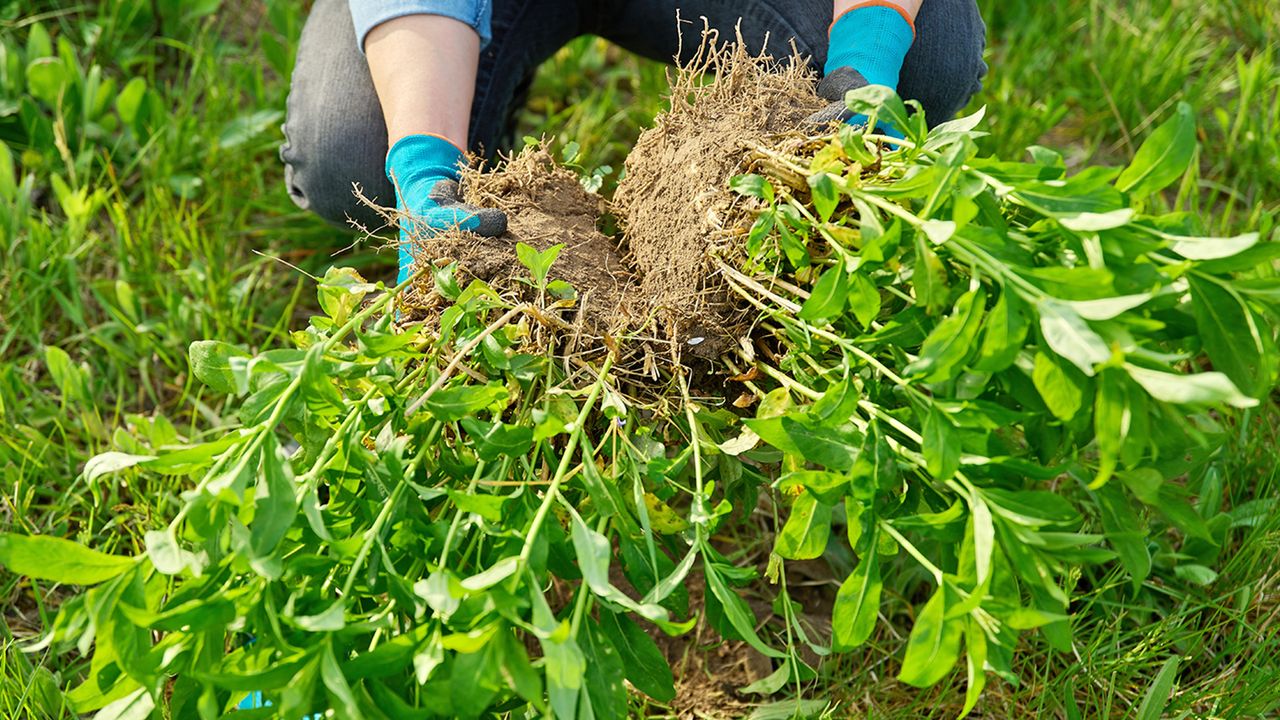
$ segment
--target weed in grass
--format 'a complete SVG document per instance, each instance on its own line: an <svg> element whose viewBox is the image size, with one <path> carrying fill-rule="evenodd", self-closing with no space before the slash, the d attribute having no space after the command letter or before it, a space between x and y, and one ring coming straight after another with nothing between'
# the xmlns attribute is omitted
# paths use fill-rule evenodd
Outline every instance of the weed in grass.
<svg viewBox="0 0 1280 720"><path fill-rule="evenodd" d="M1067 174L1062 157L1041 148L1027 164L977 157L980 114L929 130L892 92L872 87L849 95L850 108L903 130L902 142L846 128L833 136L785 136L745 157L762 169L731 181L745 201L720 220L739 245L708 244L726 286L759 312L752 335L729 364L746 388L753 416L690 398L686 372L665 380L673 402L648 410L620 393L611 342L567 356L531 342L534 324L574 308L545 297L553 252L519 252L539 295L514 307L483 281L436 290L453 300L433 334L391 328L393 291L336 268L320 284L321 315L293 337L297 347L251 354L214 339L191 345L191 371L215 391L239 397L240 429L200 443L148 444L97 455L84 468L87 484L176 473L194 482L168 526L146 532L137 559L104 554L56 538L0 535L0 560L35 579L94 586L62 606L46 642L64 651L83 642L96 647L86 680L68 694L77 711L148 713L159 703L213 717L259 688L286 717L330 707L346 718L395 711L461 717L521 708L562 717L624 717L629 703L621 677L658 702L677 698L671 674L651 674L661 650L636 622L677 637L704 615L708 627L772 660L771 672L742 691L810 702L823 659L868 645L886 605L912 617L895 675L906 686L959 688L955 665L968 664L961 715L975 708L990 676L1014 683L1019 633L1034 630L1058 653L1073 651L1071 604L1093 593L1106 602L1129 593L1158 607L1147 581L1206 587L1238 517L1219 503L1230 408L1253 408L1275 388L1275 278L1236 274L1272 260L1278 246L1253 233L1214 239L1186 214L1147 214L1147 200L1184 175L1196 152L1195 123L1184 105L1143 144L1128 168ZM832 544L855 563L835 595L829 635L814 633L790 584L788 564L823 557ZM714 541L762 499L777 510L765 566L741 563ZM1121 694L1127 708L1154 717L1166 707L1178 665L1176 637L1144 650L1162 666L1141 699ZM705 584L702 608L690 607L677 594L696 565ZM734 588L767 581L765 620ZM733 102L708 85L672 114L695 112L699 102ZM718 61L731 77L772 83L776 76L739 72L740 55ZM695 123L686 138L664 125L665 142L700 146ZM1099 585L1114 562L1126 583ZM285 452L280 431L300 446Z"/></svg>

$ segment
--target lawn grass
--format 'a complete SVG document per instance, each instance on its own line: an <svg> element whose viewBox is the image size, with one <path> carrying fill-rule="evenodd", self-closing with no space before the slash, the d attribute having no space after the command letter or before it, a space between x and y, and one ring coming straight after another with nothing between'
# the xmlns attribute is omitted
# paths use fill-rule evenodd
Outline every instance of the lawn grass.
<svg viewBox="0 0 1280 720"><path fill-rule="evenodd" d="M332 257L350 238L295 208L284 191L276 149L294 45L304 16L297 4L238 2L74 3L57 0L30 16L21 2L0 5L0 194L0 515L9 531L59 534L119 553L140 550L142 532L176 510L179 482L86 484L77 478L86 458L108 449L138 450L136 436L158 445L234 426L187 372L186 348L194 340L214 338L255 348L283 345L313 296L311 280L275 258L315 273L336 261L383 280L394 274L390 253L354 252ZM1167 202L1203 216L1211 230L1273 229L1280 204L1280 10L1270 0L1065 0L986 0L992 72L972 107L987 106L990 132L984 150L1012 158L1032 143L1064 148L1071 165L1122 164L1179 100L1191 103L1201 124L1200 167ZM1170 656L1182 656L1170 717L1265 717L1279 710L1280 516L1275 413L1263 410L1242 425L1232 472L1211 502L1247 510L1211 585L1159 586L1141 606L1107 583L1074 610L1079 644L1075 655L1053 654L1033 642L1024 649L1021 685L996 684L978 708L992 717L1029 713L1063 718L1133 716ZM605 193L613 186L634 136L662 106L666 69L586 38L561 51L539 74L520 132L580 148L575 162L587 172L608 165ZM68 680L78 668L18 653L13 635L27 637L49 621L62 590L21 586L12 575L0 573L7 634L0 637L0 717L71 717L47 680ZM964 693L961 675L925 694L895 684L882 662L899 644L889 626L877 652L830 665L828 678L816 690L877 718L955 715ZM134 77L146 90L138 100L125 90Z"/></svg>

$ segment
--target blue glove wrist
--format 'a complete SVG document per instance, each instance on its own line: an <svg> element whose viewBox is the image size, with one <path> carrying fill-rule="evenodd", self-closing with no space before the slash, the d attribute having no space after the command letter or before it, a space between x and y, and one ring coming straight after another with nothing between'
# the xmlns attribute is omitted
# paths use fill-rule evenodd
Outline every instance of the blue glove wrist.
<svg viewBox="0 0 1280 720"><path fill-rule="evenodd" d="M849 10L836 19L830 30L830 42L824 73L830 73L839 67L850 67L862 74L871 84L884 85L897 90L902 65L914 41L914 29L900 10L882 5L863 5Z"/></svg>
<svg viewBox="0 0 1280 720"><path fill-rule="evenodd" d="M452 143L438 136L421 134L405 136L396 142L388 152L385 169L397 192L397 206L399 210L415 215L425 215L438 208L431 196L432 191L440 181L457 181L460 165L464 152ZM410 244L403 232L398 255L399 270L397 283L404 282L410 275L414 260Z"/></svg>
<svg viewBox="0 0 1280 720"><path fill-rule="evenodd" d="M396 188L402 211L420 212L422 208L413 206L428 200L432 187L442 180L458 180L459 167L464 155L462 150L449 141L436 135L408 135L397 141L388 152L385 169L388 177Z"/></svg>

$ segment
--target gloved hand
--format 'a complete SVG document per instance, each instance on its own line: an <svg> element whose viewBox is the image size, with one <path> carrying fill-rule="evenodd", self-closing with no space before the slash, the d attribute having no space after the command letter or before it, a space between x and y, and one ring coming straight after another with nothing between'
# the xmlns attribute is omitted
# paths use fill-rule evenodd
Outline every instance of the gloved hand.
<svg viewBox="0 0 1280 720"><path fill-rule="evenodd" d="M402 219L398 283L406 281L411 274L414 261L409 241L413 234L430 234L455 227L489 237L497 237L506 232L507 218L499 209L481 208L461 202L458 185L459 165L465 155L462 150L444 138L432 135L410 135L399 140L391 147L386 160L386 172L397 192L397 209L412 217Z"/></svg>
<svg viewBox="0 0 1280 720"><path fill-rule="evenodd" d="M822 81L818 85L818 94L832 103L806 119L811 124L822 125L838 120L854 125L865 125L868 119L849 110L844 101L847 92L869 85L882 85L897 90L903 62L914 41L914 26L904 11L877 0L871 0L842 13L833 23L829 32L829 48ZM900 138L900 132L881 123L880 129Z"/></svg>

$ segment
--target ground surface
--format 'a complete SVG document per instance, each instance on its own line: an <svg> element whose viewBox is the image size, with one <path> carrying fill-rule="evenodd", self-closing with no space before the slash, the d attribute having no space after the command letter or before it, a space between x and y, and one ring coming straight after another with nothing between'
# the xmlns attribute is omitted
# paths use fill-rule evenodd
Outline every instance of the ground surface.
<svg viewBox="0 0 1280 720"><path fill-rule="evenodd" d="M0 527L76 538L105 550L136 551L143 531L175 510L180 486L89 485L76 478L86 458L124 442L115 429L195 437L228 423L187 373L186 348L193 339L217 338L254 347L278 346L314 296L308 275L339 262L377 279L393 277L394 253L349 246L351 238L296 209L285 194L276 152L293 49L305 15L299 4L234 1L81 4L56 0L31 17L24 2L0 2L0 134L9 150L0 162ZM1201 123L1200 175L1168 201L1210 217L1215 229L1271 228L1280 208L1280 12L1270 0L1064 0L986 0L992 73L973 107L987 105L991 134L984 149L1010 157L1034 143L1066 148L1074 165L1123 162L1179 99L1191 102ZM1187 658L1170 711L1181 717L1250 717L1276 713L1277 690L1265 667L1280 645L1280 482L1273 410L1241 428L1236 471L1227 480L1224 502L1256 508L1214 582L1200 589L1168 588L1162 604L1122 604L1100 593L1074 609L1080 646L1073 655L1052 654L1033 642L1023 654L1021 686L998 684L978 707L984 716L1130 717L1172 651ZM562 51L538 78L521 134L550 136L554 148L588 173L597 172L609 194L637 132L661 106L665 71L587 38ZM26 717L36 695L54 692L51 672L65 679L77 666L17 652L13 636L26 636L49 620L61 595L49 588L28 588L0 571L0 602L7 622L0 640L0 717ZM874 717L952 716L963 691L961 677L922 694L897 685L875 664L881 653L833 671L832 690ZM60 57L29 70L28 58Z"/></svg>

